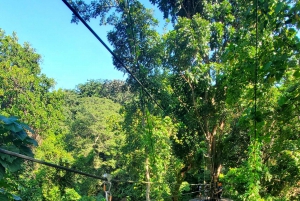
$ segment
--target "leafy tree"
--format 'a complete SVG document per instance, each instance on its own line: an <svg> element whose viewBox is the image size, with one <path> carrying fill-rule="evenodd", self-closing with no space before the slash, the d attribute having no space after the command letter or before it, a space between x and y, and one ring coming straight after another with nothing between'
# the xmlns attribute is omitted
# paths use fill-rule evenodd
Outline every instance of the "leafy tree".
<svg viewBox="0 0 300 201"><path fill-rule="evenodd" d="M102 98L107 98L113 100L113 101L121 104L125 104L126 102L130 101L131 97L130 89L126 84L126 83L120 80L90 80L86 83L77 85L76 88L76 93L81 97L90 97L94 96Z"/></svg>
<svg viewBox="0 0 300 201"><path fill-rule="evenodd" d="M61 132L59 123L52 123L55 122L59 122L63 118L61 108L63 100L63 95L61 91L50 91L54 84L54 80L46 77L45 75L41 74L39 64L41 58L27 42L22 47L18 42L16 34L12 36L6 36L3 30L0 30L0 61L1 65L0 70L0 82L1 86L0 91L0 101L1 113L5 115L11 115L20 117L21 120L30 125L33 130L35 130L34 138L40 141L43 136L47 136L46 132Z"/></svg>
<svg viewBox="0 0 300 201"><path fill-rule="evenodd" d="M281 94L284 90L290 81L295 79L299 68L298 60L299 56L298 45L299 47L299 39L296 35L296 27L299 22L293 17L297 11L298 3L274 1L267 1L263 2L259 2L258 28L256 33L255 18L255 11L256 5L248 5L249 9L244 11L245 21L245 29L240 29L235 32L237 40L235 44L229 44L226 56L230 56L228 67L230 78L235 80L237 85L245 89L238 93L234 92L234 87L228 89L229 93L234 94L234 99L247 104L248 108L244 112L240 121L248 130L251 140L251 145L248 154L248 163L240 168L246 170L245 175L248 179L247 182L247 189L238 193L245 199L254 200L258 200L262 198L274 198L279 197L279 193L272 190L271 183L273 183L275 178L281 178L281 173L273 171L274 166L279 165L281 160L287 160L292 162L290 168L295 168L291 158L287 159L285 154L281 155L278 153L288 153L290 148L283 146L278 147L276 143L284 143L286 139L292 140L296 135L297 131L294 127L289 127L296 133L293 135L285 135L280 131L284 124L290 124L294 120L287 119L278 121L277 117L284 115L283 110L278 110L285 101ZM287 200L291 200L291 195L285 193L294 187L292 183L289 190L283 190L280 196ZM257 110L255 113L253 98L254 87L256 87ZM256 38L258 43L256 56L256 45L255 47ZM253 66L258 65L255 73ZM296 107L292 102L291 107ZM254 127L256 123L256 133Z"/></svg>
<svg viewBox="0 0 300 201"><path fill-rule="evenodd" d="M299 133L296 127L289 128L283 124L297 125L297 114L290 111L298 111L297 80L294 85L288 80L295 80L299 75L299 40L297 36L299 25L299 2L291 1L259 1L257 5L250 1L233 1L229 0L217 1L160 1L152 0L164 13L165 18L170 15L174 23L174 29L161 36L154 30L156 22L149 11L136 1L95 1L89 4L79 1L73 4L86 19L101 17L103 23L110 23L116 28L107 35L114 48L114 52L122 59L129 68L158 99L165 110L165 115L170 115L174 124L178 124L178 131L171 150L185 164L177 173L177 186L174 192L178 192L181 183L187 179L187 175L199 167L200 155L205 155L213 183L224 165L230 166L227 179L242 196L236 199L256 200L284 195L289 199L297 195L287 195L286 192L298 185L274 167L288 163L293 176L298 175L297 157L291 156L299 145L291 133ZM293 146L278 146L282 142L292 142ZM134 80L128 80L134 90L137 85ZM278 177L284 188L276 188ZM285 114L292 114L294 118L286 118ZM115 61L116 68L121 69L121 65ZM140 95L142 106L146 103ZM237 178L230 177L237 172ZM234 150L229 154L224 151ZM238 160L236 164L230 160ZM259 16L256 22L256 12ZM115 12L111 15L113 7ZM280 135L284 131L285 135Z"/></svg>
<svg viewBox="0 0 300 201"><path fill-rule="evenodd" d="M67 124L70 128L69 133L66 137L67 144L69 153L72 153L75 160L72 164L73 168L88 172L92 174L101 175L114 172L119 169L121 149L124 140L124 136L119 128L122 117L119 113L121 106L109 99L97 97L98 93L96 92L89 97L85 97L72 92L66 92L66 102L67 104L65 109L67 117ZM100 182L80 176L71 178L80 195L96 196L99 194L101 182Z"/></svg>
<svg viewBox="0 0 300 201"><path fill-rule="evenodd" d="M55 163L68 160L69 162L73 160L65 151L64 137L66 129L62 121L64 119L62 110L63 98L63 94L61 90L57 91L52 90L55 81L41 74L39 63L41 58L29 44L25 43L23 46L19 44L16 34L12 36L6 36L3 30L0 30L0 113L5 115L18 116L20 120L31 126L25 128L30 131L31 129L35 131L30 133L30 136L38 142L40 146L34 150L38 158ZM26 163L20 174L11 174L10 185L15 185L23 200L41 200L43 196L55 190L55 186L63 186L63 183L59 184L60 181L55 178L55 173L48 168L30 163ZM25 136L26 132L17 130L13 131L25 142L28 140ZM19 129L23 126L18 126L16 118L12 118L8 120L13 126L16 121L15 129ZM30 149L24 147L24 152L27 151L27 156L31 153ZM24 146L17 140L11 138L12 142L19 143ZM42 186L42 191L36 187L37 186ZM20 152L17 148L11 151Z"/></svg>
<svg viewBox="0 0 300 201"><path fill-rule="evenodd" d="M32 149L31 151L32 146L37 146L37 142L35 140L28 136L28 133L33 133L29 126L21 122L15 117L7 117L0 115L0 132L1 144L0 148L6 150L28 156L33 157ZM13 177L12 173L22 170L21 164L24 161L20 158L3 153L0 153L0 183L1 191L0 196L1 200L9 200L9 197L15 200L21 200L18 196L11 194L17 191L18 186L15 186L13 180L12 182Z"/></svg>
<svg viewBox="0 0 300 201"><path fill-rule="evenodd" d="M115 177L120 180L131 180L136 181L132 184L123 183L117 184L117 188L123 190L116 193L121 197L127 196L134 200L143 200L146 194L146 200L153 198L160 200L168 200L162 198L170 196L169 192L173 189L173 184L167 184L176 182L176 174L182 165L182 161L178 160L172 153L172 146L170 138L175 138L176 129L176 125L173 125L170 117L161 118L150 114L146 108L145 113L136 107L136 105L130 105L124 110L125 114L125 120L122 127L125 129L126 142L122 150L123 155L121 158L123 162L123 169L115 172ZM140 189L141 193L137 193L135 189Z"/></svg>
<svg viewBox="0 0 300 201"><path fill-rule="evenodd" d="M173 194L178 194L181 182L184 181L187 172L194 168L200 155L203 154L203 147L199 146L200 142L206 139L209 143L208 147L208 156L213 159L209 163L212 174L219 172L220 166L220 162L215 156L216 139L217 133L222 133L224 125L225 112L220 112L224 107L225 101L224 97L225 91L220 63L220 55L224 47L218 48L219 47L212 48L216 53L210 57L209 43L216 44L229 34L228 29L217 22L210 26L209 21L198 16L192 19L181 18L176 26L174 31L171 31L161 40L158 34L152 27L156 25L156 21L151 15L137 0L126 4L122 1L118 6L120 15L113 15L108 18L108 22L114 25L115 29L108 34L109 39L115 48L115 52L121 59L125 61L134 74L138 77L149 90L155 92L157 98L161 99L163 107L174 116L174 122L181 125L177 136L182 143L174 143L175 153L184 161L185 165L178 173L178 184ZM93 10L103 2L87 5L81 1L77 5L79 10L86 18L99 16L104 16L108 10L96 12L92 15L80 9L83 5L89 7ZM209 10L225 9L225 15L229 13L231 8L229 4L224 3L224 7L220 8L216 6ZM210 39L209 33L221 35ZM115 62L116 65L119 69L121 66Z"/></svg>

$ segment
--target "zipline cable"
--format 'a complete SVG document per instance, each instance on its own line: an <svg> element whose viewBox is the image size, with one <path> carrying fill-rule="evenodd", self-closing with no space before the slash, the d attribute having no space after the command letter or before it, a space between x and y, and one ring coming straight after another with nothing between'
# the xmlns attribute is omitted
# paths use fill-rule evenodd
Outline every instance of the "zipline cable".
<svg viewBox="0 0 300 201"><path fill-rule="evenodd" d="M131 8L129 0L127 0L127 8L129 19L129 23L128 23L130 27L132 40L134 41L134 48L133 46L134 52L134 61L135 61L139 71L139 75L141 78L141 67L139 63L137 52L137 44L136 37L134 33L134 29L132 25L134 24L133 21L131 13ZM148 104L147 108L147 112L146 109L146 105L145 107L146 101L148 102L145 97L143 91L141 91L140 96L141 96L140 100L142 109L143 118L143 120L145 115L146 117L146 124L148 128L148 133L150 137L151 134L150 141L150 145L152 149L152 153L154 149L154 147L152 137L153 132L151 127L149 123L149 117L150 109ZM146 154L148 158L148 156L150 154ZM154 162L155 164L155 160L154 158ZM143 125L144 127L144 122Z"/></svg>
<svg viewBox="0 0 300 201"><path fill-rule="evenodd" d="M73 13L86 27L97 39L110 53L124 68L142 88L143 90L151 99L158 107L164 111L164 109L153 97L139 80L126 66L121 60L105 43L95 32L85 21L78 13L67 1L68 0L62 0L66 5ZM0 153L2 153L20 158L37 163L45 165L50 167L59 169L89 177L97 179L104 181L105 180L101 177L69 168L51 163L33 158L28 156L13 152L0 148ZM116 182L133 183L142 183L163 184L172 184L172 183L150 182L141 181L123 180L117 180L113 179L112 181ZM194 192L184 194L180 194L178 195L183 195L192 194L200 191L196 191ZM191 185L203 185L201 184L188 184ZM171 196L169 197L173 197L175 196Z"/></svg>
<svg viewBox="0 0 300 201"><path fill-rule="evenodd" d="M30 161L48 166L50 167L59 169L64 170L68 172L71 172L85 176L105 181L105 178L87 173L73 169L58 165L48 162L40 160L27 156L17 153L7 150L0 148L0 153L6 154L12 156L13 156ZM172 183L154 182L139 181L125 180L121 180L113 179L110 181L120 183L138 183L143 184L147 183L158 184L167 184L171 185L171 184L175 185L177 183ZM192 186L199 185L203 185L201 184L188 184Z"/></svg>
<svg viewBox="0 0 300 201"><path fill-rule="evenodd" d="M71 172L85 176L101 180L102 181L104 181L105 180L101 177L87 173L83 172L73 169L58 165L40 160L27 156L17 153L0 148L0 153L6 154L12 156L13 156L37 163L41 164L54 168L64 170L68 172ZM171 183L145 182L138 182L127 180L110 180L114 182L138 183L142 183L163 184L173 184ZM162 197L164 198L173 197L197 193L197 192L201 192L199 191L194 191L196 192L192 192L183 194L174 195L166 197ZM190 184L191 186L196 185L203 185L201 184Z"/></svg>
<svg viewBox="0 0 300 201"><path fill-rule="evenodd" d="M66 5L73 13L85 26L98 40L110 53L124 68L132 77L142 88L145 93L149 96L156 105L164 111L164 109L153 97L139 80L126 66L121 60L106 44L95 32L85 21L79 14L67 1L68 0L62 0Z"/></svg>
<svg viewBox="0 0 300 201"><path fill-rule="evenodd" d="M20 158L37 163L41 164L55 168L64 170L70 172L71 172L85 176L97 179L104 181L105 180L101 177L87 173L83 172L73 169L62 166L47 162L40 160L27 156L17 153L0 148L0 152L8 155L13 156Z"/></svg>
<svg viewBox="0 0 300 201"><path fill-rule="evenodd" d="M164 111L164 109L152 96L146 89L144 86L126 66L121 60L105 43L95 32L85 21L79 14L66 0L62 0L73 13L90 31L98 40L111 54L125 69L133 78L133 79L137 81L140 86L142 87L142 91L144 91L152 100L156 105ZM134 35L133 27L131 25L131 29L132 37L134 41L134 46L135 60L138 68L140 73L140 66L138 62L136 52L137 54L136 45L136 41ZM132 22L132 19L130 11L130 5L128 0L127 2L128 6L128 10L129 18L130 22ZM146 184L150 184L153 182L142 182L142 183ZM144 109L146 108L143 108L143 113L145 112ZM147 121L148 123L148 119L147 117ZM144 99L143 102L145 101ZM152 147L153 149L153 144Z"/></svg>

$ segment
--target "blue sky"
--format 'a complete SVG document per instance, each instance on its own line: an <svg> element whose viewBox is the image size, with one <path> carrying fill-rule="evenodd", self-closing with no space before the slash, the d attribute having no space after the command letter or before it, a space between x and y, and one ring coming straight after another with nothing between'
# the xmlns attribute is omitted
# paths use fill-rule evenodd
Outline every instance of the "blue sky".
<svg viewBox="0 0 300 201"><path fill-rule="evenodd" d="M57 84L55 88L73 89L77 84L84 83L90 79L120 79L125 80L126 78L123 74L115 69L112 63L112 57L107 51L80 22L78 25L70 23L71 17L71 12L61 0L20 0L16 1L10 0L0 0L0 28L4 30L7 35L11 35L14 30L19 38L19 43L29 42L34 49L41 55L43 59L41 63L42 72L49 77L54 78ZM89 24L103 40L108 44L106 38L106 34L110 27L99 27L96 19Z"/></svg>
<svg viewBox="0 0 300 201"><path fill-rule="evenodd" d="M120 79L124 80L127 78L121 72L116 70L112 63L112 58L110 54L84 26L80 22L78 25L70 23L72 13L61 0L0 0L0 28L4 30L10 36L14 30L17 34L19 39L19 43L29 42L43 58L41 64L42 72L48 76L55 79L56 83L56 88L73 89L77 84L84 83L88 80L93 79ZM102 39L108 44L106 37L106 33L112 27L102 26L98 26L98 20L92 20L89 24ZM162 19L161 13L157 12L156 15ZM150 6L147 0L146 1L148 7Z"/></svg>

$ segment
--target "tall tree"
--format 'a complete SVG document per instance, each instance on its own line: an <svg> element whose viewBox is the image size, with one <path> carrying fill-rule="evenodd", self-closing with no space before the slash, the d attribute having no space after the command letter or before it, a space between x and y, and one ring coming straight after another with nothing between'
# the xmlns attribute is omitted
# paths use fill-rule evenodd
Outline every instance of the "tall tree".
<svg viewBox="0 0 300 201"><path fill-rule="evenodd" d="M108 36L115 49L115 53L129 66L132 71L159 100L165 111L179 127L177 135L178 140L173 142L174 151L178 157L184 161L184 165L177 175L178 181L177 190L187 173L197 166L199 159L199 154L205 154L211 174L212 184L218 175L224 162L223 149L228 141L232 140L236 132L246 135L238 139L246 139L242 146L250 149L245 152L248 157L248 162L241 168L248 169L244 199L256 200L265 195L265 190L260 185L262 179L267 177L267 171L263 172L258 168L265 168L269 147L263 144L274 138L274 133L268 130L268 126L274 127L274 121L275 115L270 113L276 109L276 99L284 107L287 100L287 96L280 96L276 88L284 86L291 77L290 73L296 78L299 74L299 40L296 34L299 27L299 2L289 1L284 2L276 0L268 1L259 1L258 5L250 1L233 1L229 0L215 1L153 1L164 13L166 17L170 15L174 21L174 29L161 37L152 29L156 22L138 1L122 1L118 2L104 1L93 2L89 5L80 0L75 4L86 19L99 16L106 19L111 7L116 6L116 15L111 15L106 20L116 27ZM270 105L263 97L271 97ZM286 160L294 161L285 152ZM205 142L208 147L204 148L200 142ZM246 160L244 154L238 159ZM264 115L271 115L271 117L263 119ZM115 62L117 67L121 68L120 64ZM132 84L137 84L132 80L128 81Z"/></svg>
<svg viewBox="0 0 300 201"><path fill-rule="evenodd" d="M163 197L169 197L166 192L173 191L172 183L176 183L176 175L182 165L182 161L178 160L172 152L172 147L171 138L176 138L176 125L174 125L170 117L161 118L150 114L146 108L145 113L135 105L129 105L125 111L125 119L123 127L126 135L126 142L122 150L124 163L123 170L118 172L117 178L121 180L132 180L136 182L128 185L127 183L117 185L119 189L126 189L119 193L120 195L129 197L134 200L145 200L145 194L147 199L150 200L154 198L158 200L163 200ZM142 189L141 193L137 193L135 189ZM146 189L142 187L146 184ZM166 198L165 200L170 200Z"/></svg>
<svg viewBox="0 0 300 201"><path fill-rule="evenodd" d="M185 161L185 165L178 173L178 183L176 192L178 192L181 182L184 181L186 173L197 164L196 162L199 158L199 145L201 141L205 139L208 143L208 148L207 146L210 168L212 176L220 171L220 160L216 158L216 139L222 139L216 136L223 132L224 122L226 111L224 108L225 100L224 96L225 92L222 72L220 62L220 55L225 49L223 39L227 37L230 33L229 28L218 21L209 25L210 21L197 15L193 19L181 18L173 31L164 36L163 43L152 27L156 22L148 11L137 1L131 2L120 2L117 11L121 15L114 15L108 18L108 22L112 23L116 28L107 35L109 39L115 48L115 53L129 66L132 71L143 83L149 90L155 92L157 98L161 99L161 103L166 110L174 117L174 123L181 123L182 126L177 136L184 144L175 143L178 155ZM81 1L77 3L77 7L86 18L106 15L107 10L95 10L105 3L99 2L88 5ZM208 12L207 15L212 15L213 11L223 12L222 20L226 19L226 24L233 20L230 14L232 8L228 2L223 2L222 6L212 5L207 5ZM92 14L81 9L87 6L96 12ZM116 66L122 66L115 62Z"/></svg>
<svg viewBox="0 0 300 201"><path fill-rule="evenodd" d="M45 137L51 132L61 132L60 127L58 122L63 119L61 106L63 102L63 95L61 91L50 91L54 85L54 80L49 78L42 74L39 64L41 58L27 42L22 47L18 42L16 34L12 36L6 36L3 30L0 30L0 81L0 108L2 114L17 116L31 127L35 132L34 136L39 142L42 136Z"/></svg>
<svg viewBox="0 0 300 201"><path fill-rule="evenodd" d="M40 55L36 53L34 49L26 42L23 46L18 43L16 33L11 36L5 35L4 31L0 29L0 113L4 115L18 116L20 121L24 122L30 126L29 128L35 131L27 133L38 142L40 146L33 150L37 158L54 163L58 163L62 160L72 162L72 158L70 154L66 153L65 148L64 140L66 129L63 123L64 119L62 105L64 101L63 96L63 92L60 90L57 91L53 90L54 84L54 80L41 73L40 64ZM25 170L19 174L13 176L13 180L18 187L19 192L24 200L33 200L32 196L36 196L36 200L47 197L52 190L58 187L51 184L60 182L54 177L55 173L48 168L42 167L30 163L26 163L22 170ZM35 185L42 186L43 192L36 188ZM19 152L15 148L13 151ZM23 134L21 137L26 138ZM26 151L30 154L30 150ZM43 175L37 177L35 175Z"/></svg>
<svg viewBox="0 0 300 201"><path fill-rule="evenodd" d="M299 70L299 66L298 62L299 54L298 48L299 44L299 39L296 35L299 22L296 16L299 12L299 4L291 1L286 2L276 1L264 1L257 4L250 4L243 14L244 18L244 29L237 29L235 33L238 40L228 46L226 57L230 59L227 68L230 78L235 80L236 84L245 89L236 94L233 87L227 90L234 95L234 100L238 100L247 105L248 109L244 111L241 120L248 129L251 139L251 145L248 154L248 164L240 168L245 168L247 177L247 189L239 194L244 194L244 199L257 200L263 197L274 196L274 192L267 186L271 184L266 181L272 178L282 176L270 173L269 168L283 159L294 161L291 158L287 159L284 154L278 158L272 156L279 156L278 153L283 152L290 152L289 148L283 146L280 152L277 146L272 146L277 144L277 139L284 140L278 136L278 129L284 127L283 124L289 124L291 120L283 121L277 121L277 117L283 115L277 108L286 101L280 94L283 92L286 84L295 79ZM295 135L287 137L291 140L298 134L296 130ZM290 199L286 193L286 199ZM297 107L292 103L292 107Z"/></svg>
<svg viewBox="0 0 300 201"><path fill-rule="evenodd" d="M157 78L155 76L159 73L159 69L155 68L156 64L160 62L157 52L162 51L154 45L160 40L158 33L152 28L157 25L157 20L152 16L152 12L144 7L139 1L122 1L118 2L112 1L101 2L103 1L94 2L89 5L81 1L74 4L85 18L95 17L100 16L103 22L113 25L116 28L108 33L108 38L112 45L113 45L115 54L121 59L128 68L143 84L151 92L157 90L153 86ZM150 175L149 170L151 166L149 163L149 159L145 158L145 172L147 184L146 185L146 199L150 200ZM127 81L131 86L132 91L138 94L139 92L138 83L130 76ZM114 59L115 66L120 70L126 72L122 65ZM90 12L86 12L81 8L87 7L95 11L92 16ZM140 98L142 107L145 107L145 101L142 96ZM141 125L146 126L145 117L141 117L144 119ZM145 110L142 108L143 112L145 115ZM112 10L116 12L111 12Z"/></svg>

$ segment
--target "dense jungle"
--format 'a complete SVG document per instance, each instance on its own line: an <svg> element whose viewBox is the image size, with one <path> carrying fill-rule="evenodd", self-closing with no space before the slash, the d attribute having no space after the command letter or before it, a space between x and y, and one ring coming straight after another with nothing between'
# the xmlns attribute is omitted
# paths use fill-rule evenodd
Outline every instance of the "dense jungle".
<svg viewBox="0 0 300 201"><path fill-rule="evenodd" d="M29 43L19 44L17 34L8 35L0 28L0 149L9 151L61 166L99 176L104 179L96 179L23 159L0 152L0 200L49 201L105 201L105 191L111 193L113 201L187 201L203 195L204 189L208 188L208 197L216 198L215 192L217 181L223 184L222 196L237 201L279 201L300 200L300 34L300 2L295 0L149 0L163 15L163 19L157 19L153 11L145 7L143 1L133 0L97 0L91 1L69 0L70 5L87 21L96 18L101 26L111 25L112 29L106 34L115 55L112 59L115 69L129 75L126 80L89 80L85 83L80 83L72 89L55 89L55 80L41 73L40 63L42 58ZM81 21L74 15L69 17L74 26ZM104 175L112 175L108 182Z"/></svg>

